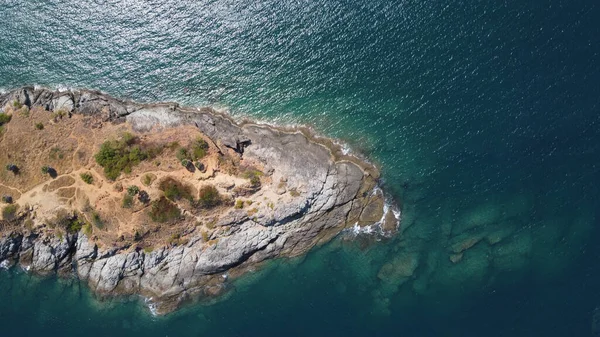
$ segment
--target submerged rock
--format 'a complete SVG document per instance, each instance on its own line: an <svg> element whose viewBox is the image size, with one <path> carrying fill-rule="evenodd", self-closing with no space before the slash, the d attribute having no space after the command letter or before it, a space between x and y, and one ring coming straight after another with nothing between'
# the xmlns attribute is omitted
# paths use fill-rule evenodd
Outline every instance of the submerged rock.
<svg viewBox="0 0 600 337"><path fill-rule="evenodd" d="M505 242L494 246L492 250L494 267L498 270L503 271L511 271L523 268L529 263L532 251L532 237L531 232L527 230L524 230L517 233Z"/></svg>
<svg viewBox="0 0 600 337"><path fill-rule="evenodd" d="M410 253L403 253L396 257L391 261L383 265L377 275L380 280L389 283L393 283L399 286L408 280L413 275L419 264L419 253L414 252Z"/></svg>
<svg viewBox="0 0 600 337"><path fill-rule="evenodd" d="M472 248L461 253L461 258L455 263L448 258L441 260L435 273L432 277L432 282L447 287L477 286L483 284L487 279L488 274L490 270L490 254L489 247L484 243L480 243Z"/></svg>

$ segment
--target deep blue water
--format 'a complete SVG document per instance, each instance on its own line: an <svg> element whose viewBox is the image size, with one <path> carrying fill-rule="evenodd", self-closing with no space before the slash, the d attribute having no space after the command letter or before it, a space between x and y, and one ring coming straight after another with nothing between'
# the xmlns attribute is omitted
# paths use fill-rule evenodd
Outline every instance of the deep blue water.
<svg viewBox="0 0 600 337"><path fill-rule="evenodd" d="M600 304L600 255L598 231L600 196L600 4L592 1L467 1L274 1L82 1L0 0L0 87L7 89L31 83L55 88L90 87L121 97L144 101L171 100L187 104L226 107L236 117L248 116L269 123L310 125L321 134L338 138L382 167L385 189L402 202L402 235L372 246L336 241L314 251L304 260L276 262L261 275L245 281L228 299L212 306L194 306L167 318L152 318L139 302L99 302L91 298L85 287L53 279L41 279L14 271L0 273L0 335L92 336L304 336L308 335L351 336L591 336L592 311ZM500 243L479 242L455 265L449 261L449 250L456 236L507 230L511 231ZM381 272L408 255L415 256L419 266L405 284Z"/></svg>

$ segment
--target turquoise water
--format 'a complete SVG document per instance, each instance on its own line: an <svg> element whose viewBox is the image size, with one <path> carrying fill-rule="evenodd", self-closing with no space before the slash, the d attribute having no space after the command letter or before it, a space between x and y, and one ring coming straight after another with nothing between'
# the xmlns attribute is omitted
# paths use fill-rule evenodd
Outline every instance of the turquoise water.
<svg viewBox="0 0 600 337"><path fill-rule="evenodd" d="M0 87L7 89L29 83L57 88L92 87L120 97L145 101L170 100L192 105L209 104L229 109L232 115L281 124L298 123L312 126L319 133L341 139L357 154L365 155L382 167L384 187L403 204L402 235L368 247L360 237L353 244L338 240L311 253L305 260L276 262L262 274L246 280L225 300L211 306L194 306L167 318L152 318L139 301L102 303L92 299L85 288L71 282L40 279L15 271L0 273L0 326L3 334L80 336L83 330L91 336L217 336L292 335L368 336L391 335L414 336L591 336L592 311L600 304L600 272L598 243L600 108L600 4L552 0L546 3L482 1L463 3L444 1L134 1L2 1L0 7ZM449 261L449 251L458 238L503 232L509 233L500 243L478 242L455 264ZM417 264L409 278L389 271L405 266L407 259Z"/></svg>

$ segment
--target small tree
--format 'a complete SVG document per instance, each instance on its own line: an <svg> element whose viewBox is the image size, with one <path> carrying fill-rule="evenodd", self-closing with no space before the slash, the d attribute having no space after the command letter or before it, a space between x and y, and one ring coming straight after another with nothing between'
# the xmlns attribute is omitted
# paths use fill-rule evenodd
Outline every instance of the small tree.
<svg viewBox="0 0 600 337"><path fill-rule="evenodd" d="M193 172L194 172L195 169L193 163L187 159L183 159L181 162L181 165L187 169L188 171Z"/></svg>
<svg viewBox="0 0 600 337"><path fill-rule="evenodd" d="M12 204L3 208L2 213L2 215L5 220L13 220L16 216L18 208L18 205L14 204Z"/></svg>
<svg viewBox="0 0 600 337"><path fill-rule="evenodd" d="M4 195L2 196L2 200L4 203L11 204L12 204L13 200L12 196L8 195Z"/></svg>
<svg viewBox="0 0 600 337"><path fill-rule="evenodd" d="M6 165L6 169L16 175L17 174L19 173L19 169L16 165L11 163Z"/></svg>
<svg viewBox="0 0 600 337"><path fill-rule="evenodd" d="M92 174L89 172L84 173L80 174L81 179L86 183L89 184L93 184L94 179L93 178Z"/></svg>
<svg viewBox="0 0 600 337"><path fill-rule="evenodd" d="M139 193L140 191L139 187L135 185L132 185L127 188L127 194L131 196L133 196Z"/></svg>
<svg viewBox="0 0 600 337"><path fill-rule="evenodd" d="M122 201L122 208L132 208L134 200L133 201L133 196L129 194L125 194Z"/></svg>
<svg viewBox="0 0 600 337"><path fill-rule="evenodd" d="M145 204L149 203L151 199L150 198L149 194L145 191L143 190L138 193L138 200L143 203Z"/></svg>
<svg viewBox="0 0 600 337"><path fill-rule="evenodd" d="M214 186L210 185L206 185L199 189L199 199L196 205L203 208L211 208L221 203L221 197L218 191Z"/></svg>
<svg viewBox="0 0 600 337"><path fill-rule="evenodd" d="M43 167L42 165L41 172L44 174L49 174L50 170L50 167L45 165Z"/></svg>

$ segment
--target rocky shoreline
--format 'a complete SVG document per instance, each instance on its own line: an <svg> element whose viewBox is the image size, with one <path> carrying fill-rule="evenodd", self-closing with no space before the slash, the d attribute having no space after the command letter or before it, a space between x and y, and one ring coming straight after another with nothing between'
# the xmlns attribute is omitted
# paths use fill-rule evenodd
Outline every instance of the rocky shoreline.
<svg viewBox="0 0 600 337"><path fill-rule="evenodd" d="M358 230L375 227L382 232L393 235L398 229L399 213L396 206L387 204L382 191L377 186L379 173L376 167L358 158L344 154L341 148L329 139L317 137L304 128L292 129L261 125L250 122L237 123L226 115L211 108L186 108L174 103L143 104L119 100L97 91L81 90L63 92L27 87L0 95L0 107L16 104L32 109L41 108L49 113L61 111L67 115L83 115L89 128L101 128L103 124L127 124L138 133L153 133L183 126L193 126L213 142L211 146L222 152L233 151L241 158L261 163L269 180L286 183L273 188L274 195L286 193L286 186L292 186L299 197L278 199L278 204L263 208L257 208L253 217L235 208L228 209L219 216L216 227L224 229L211 234L216 244L209 244L198 234L193 234L185 244L160 247L150 252L125 246L99 246L83 230L59 237L45 230L44 224L31 230L22 225L25 213L13 220L0 220L0 265L7 267L18 265L33 272L44 274L74 275L87 283L98 296L139 295L151 299L158 315L171 312L187 302L219 296L228 290L231 281L271 258L300 256L315 246L329 241L345 229L354 227Z"/></svg>

